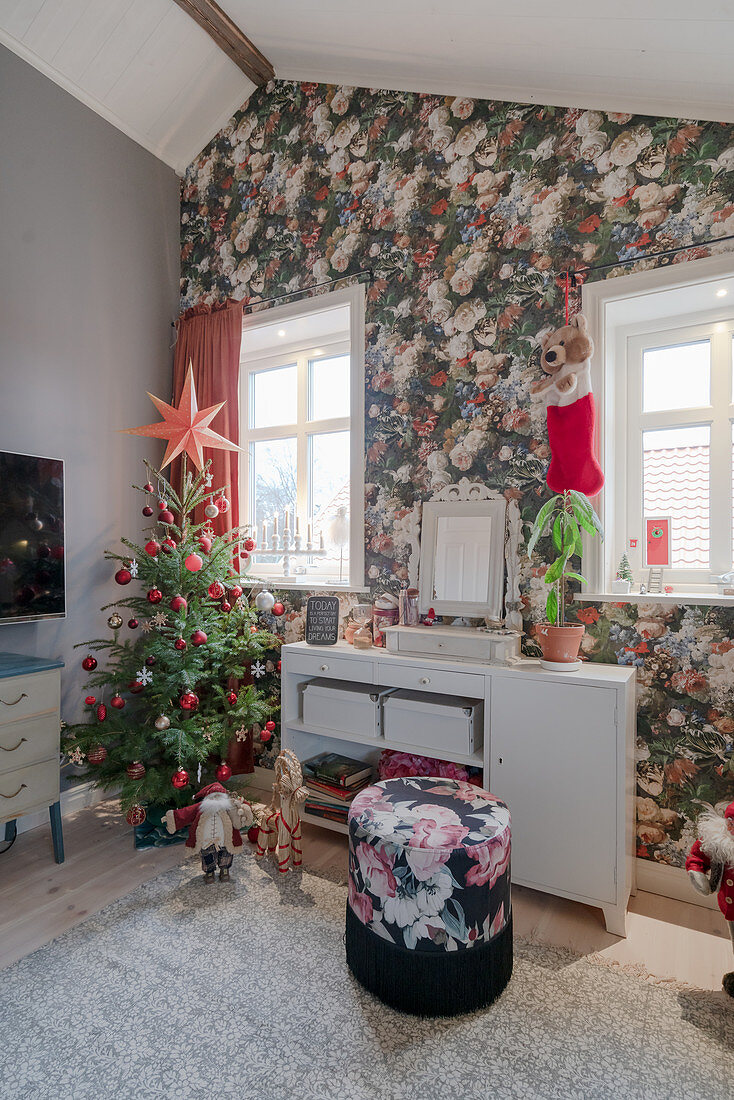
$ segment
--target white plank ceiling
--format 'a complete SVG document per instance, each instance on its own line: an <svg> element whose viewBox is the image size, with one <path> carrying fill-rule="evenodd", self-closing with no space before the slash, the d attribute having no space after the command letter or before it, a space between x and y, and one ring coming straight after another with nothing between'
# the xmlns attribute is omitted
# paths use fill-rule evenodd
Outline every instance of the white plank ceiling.
<svg viewBox="0 0 734 1100"><path fill-rule="evenodd" d="M734 122L734 0L584 0L442 0L220 0L221 6L274 65L277 77L407 90ZM252 92L253 85L173 0L0 0L0 41L180 172Z"/></svg>
<svg viewBox="0 0 734 1100"><path fill-rule="evenodd" d="M252 92L254 85L195 22L171 0L0 0L0 41L180 173Z"/></svg>

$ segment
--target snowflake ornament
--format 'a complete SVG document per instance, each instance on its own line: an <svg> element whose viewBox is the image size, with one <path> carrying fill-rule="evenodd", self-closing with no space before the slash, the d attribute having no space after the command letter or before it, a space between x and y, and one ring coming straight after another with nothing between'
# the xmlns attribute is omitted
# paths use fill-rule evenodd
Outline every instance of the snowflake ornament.
<svg viewBox="0 0 734 1100"><path fill-rule="evenodd" d="M67 754L67 759L70 764L78 765L82 765L86 756L79 747L75 747L72 751Z"/></svg>
<svg viewBox="0 0 734 1100"><path fill-rule="evenodd" d="M142 628L143 632L147 634L151 632L153 628L153 623L149 620L142 623Z"/></svg>
<svg viewBox="0 0 734 1100"><path fill-rule="evenodd" d="M168 621L168 617L166 613L159 611L152 618L151 622L156 628L160 628L166 625Z"/></svg>
<svg viewBox="0 0 734 1100"><path fill-rule="evenodd" d="M148 667L144 667L136 673L136 681L144 686L146 686L152 682L153 676L152 672Z"/></svg>
<svg viewBox="0 0 734 1100"><path fill-rule="evenodd" d="M245 741L247 737L247 730L242 726L234 732L237 740L238 741Z"/></svg>
<svg viewBox="0 0 734 1100"><path fill-rule="evenodd" d="M138 574L138 565L136 559L131 559L128 569L132 578L137 578Z"/></svg>
<svg viewBox="0 0 734 1100"><path fill-rule="evenodd" d="M260 679L265 673L265 667L259 660L253 663L251 671L254 677Z"/></svg>
<svg viewBox="0 0 734 1100"><path fill-rule="evenodd" d="M202 732L203 739L209 742L212 738L213 734L211 730L207 727L205 727Z"/></svg>

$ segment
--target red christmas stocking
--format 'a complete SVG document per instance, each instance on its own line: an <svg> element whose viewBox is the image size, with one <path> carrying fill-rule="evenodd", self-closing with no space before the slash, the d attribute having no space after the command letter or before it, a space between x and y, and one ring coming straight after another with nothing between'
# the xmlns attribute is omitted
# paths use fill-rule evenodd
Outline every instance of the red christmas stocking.
<svg viewBox="0 0 734 1100"><path fill-rule="evenodd" d="M549 405L547 409L547 424L552 457L547 476L547 484L556 494L572 488L589 497L597 496L604 484L604 476L594 454L595 408L593 395L589 393L567 406Z"/></svg>

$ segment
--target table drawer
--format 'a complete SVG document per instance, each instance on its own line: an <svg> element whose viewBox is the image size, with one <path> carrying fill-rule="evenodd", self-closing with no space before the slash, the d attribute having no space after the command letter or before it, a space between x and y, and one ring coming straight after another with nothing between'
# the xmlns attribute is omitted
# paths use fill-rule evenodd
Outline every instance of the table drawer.
<svg viewBox="0 0 734 1100"><path fill-rule="evenodd" d="M56 713L52 713L0 726L0 777L8 772L58 755L60 737L59 722Z"/></svg>
<svg viewBox="0 0 734 1100"><path fill-rule="evenodd" d="M0 821L17 817L37 807L51 804L59 799L59 762L56 757L45 762L14 770L0 777Z"/></svg>
<svg viewBox="0 0 734 1100"><path fill-rule="evenodd" d="M30 675L0 679L0 725L18 720L31 715L58 709L59 705L60 683L58 671L50 671Z"/></svg>
<svg viewBox="0 0 734 1100"><path fill-rule="evenodd" d="M379 669L379 681L380 685L479 699L483 699L485 692L485 678L477 674L456 672L431 667L409 666L397 665L386 661Z"/></svg>
<svg viewBox="0 0 734 1100"><path fill-rule="evenodd" d="M328 647L324 647L321 652L313 653L301 651L294 652L288 651L285 655L285 665L288 673L294 673L332 678L363 683L374 683L374 662L367 659L335 656L328 652Z"/></svg>

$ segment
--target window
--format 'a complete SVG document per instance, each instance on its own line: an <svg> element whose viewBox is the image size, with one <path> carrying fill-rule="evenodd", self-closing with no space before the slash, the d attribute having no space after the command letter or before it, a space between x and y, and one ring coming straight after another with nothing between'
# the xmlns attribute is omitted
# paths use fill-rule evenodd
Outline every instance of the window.
<svg viewBox="0 0 734 1100"><path fill-rule="evenodd" d="M671 565L663 569L663 585L672 585L674 599L684 596L695 602L732 602L734 597L722 595L715 579L732 570L734 555L734 266L731 255L719 255L586 283L582 290L582 307L593 335L592 382L598 413L599 454L607 483L595 503L605 528L605 540L585 539L583 571L590 581L586 597L620 598L610 590L622 553L627 554L634 578L633 593L648 580L646 519L670 519Z"/></svg>
<svg viewBox="0 0 734 1100"><path fill-rule="evenodd" d="M242 460L240 477L244 517L255 528L257 548L250 575L306 587L363 587L363 346L364 289L355 287L319 298L265 311L245 317L242 348L240 403Z"/></svg>
<svg viewBox="0 0 734 1100"><path fill-rule="evenodd" d="M627 528L644 536L643 519L670 517L671 566L665 570L665 581L680 585L709 583L710 576L732 570L732 418L734 414L732 383L733 319L682 328L672 328L640 334L627 338Z"/></svg>

